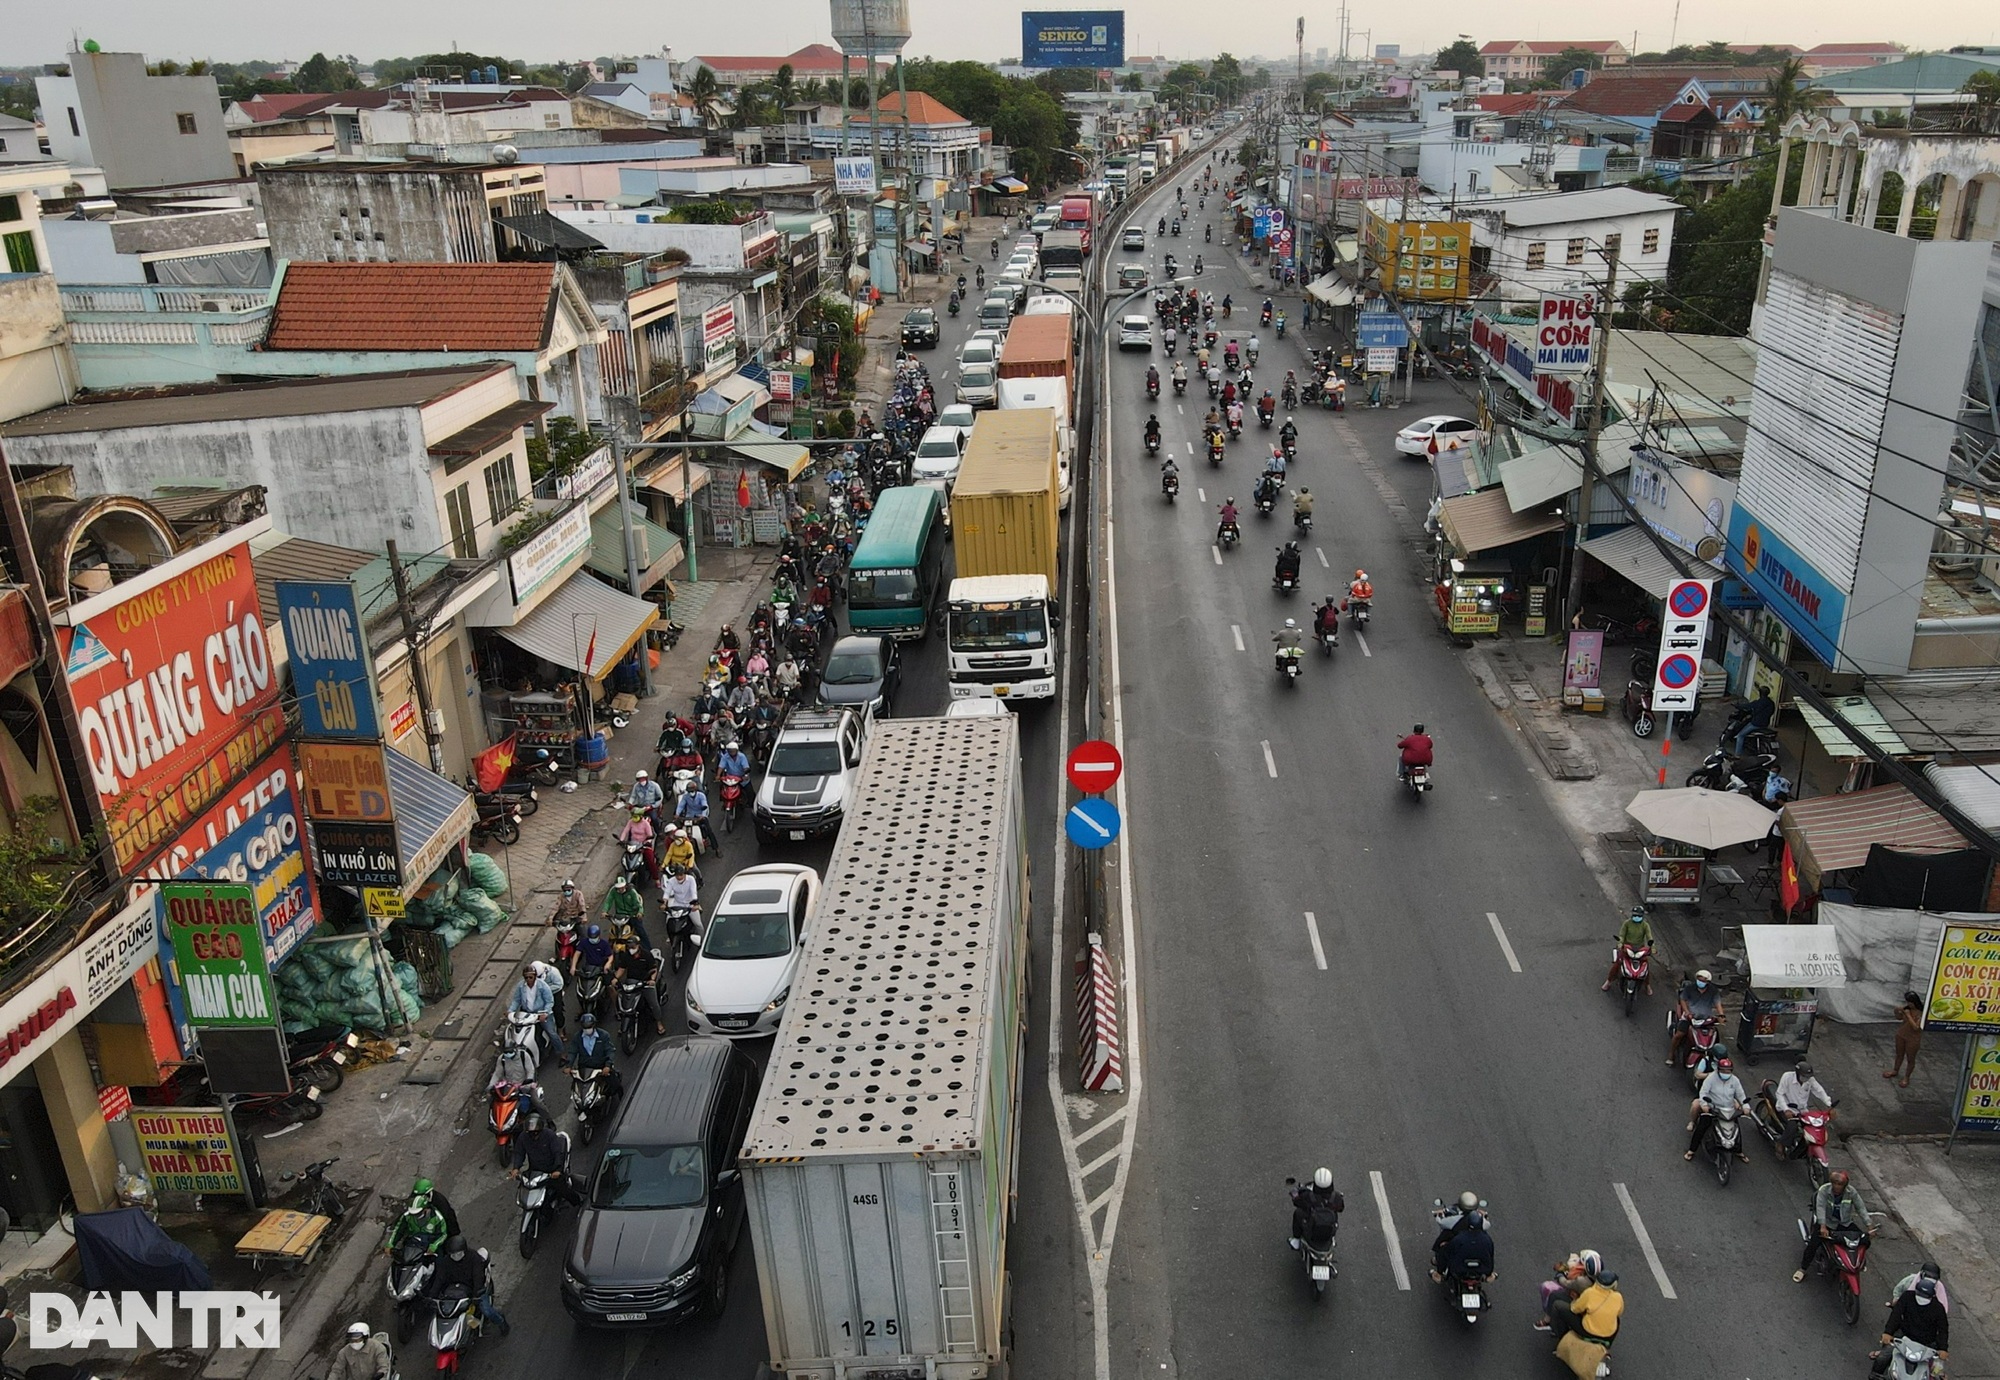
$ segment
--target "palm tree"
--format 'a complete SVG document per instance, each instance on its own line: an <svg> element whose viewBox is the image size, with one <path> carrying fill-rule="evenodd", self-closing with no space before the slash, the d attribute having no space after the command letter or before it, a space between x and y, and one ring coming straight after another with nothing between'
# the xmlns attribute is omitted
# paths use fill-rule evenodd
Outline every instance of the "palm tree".
<svg viewBox="0 0 2000 1380"><path fill-rule="evenodd" d="M692 101L704 126L709 124L715 112L715 107L719 94L719 87L713 72L705 65L696 69L689 81L687 93Z"/></svg>
<svg viewBox="0 0 2000 1380"><path fill-rule="evenodd" d="M1824 102L1827 94L1824 90L1811 86L1804 59L1793 55L1775 66L1762 97L1765 132L1772 137L1777 137L1793 116L1811 111Z"/></svg>
<svg viewBox="0 0 2000 1380"><path fill-rule="evenodd" d="M799 99L794 70L790 64L782 64L776 73L770 87L772 96L781 111Z"/></svg>

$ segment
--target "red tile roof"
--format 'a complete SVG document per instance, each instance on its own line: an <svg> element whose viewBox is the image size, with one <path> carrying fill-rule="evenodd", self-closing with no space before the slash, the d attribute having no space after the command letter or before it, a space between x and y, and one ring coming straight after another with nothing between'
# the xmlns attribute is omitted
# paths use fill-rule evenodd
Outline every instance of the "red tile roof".
<svg viewBox="0 0 2000 1380"><path fill-rule="evenodd" d="M334 98L324 93L260 93L238 103L244 112L256 123L265 123L297 117L299 112L312 113Z"/></svg>
<svg viewBox="0 0 2000 1380"><path fill-rule="evenodd" d="M815 43L784 56L719 56L701 55L696 59L714 71L775 71L783 65L791 65L795 74L815 74L840 73L843 55L832 46ZM868 61L864 56L858 63L850 62L850 66L857 66L865 73ZM878 57L877 66L889 66L887 62Z"/></svg>
<svg viewBox="0 0 2000 1380"><path fill-rule="evenodd" d="M1576 49L1594 53L1606 53L1620 44L1615 40L1569 41L1557 42L1512 40L1488 42L1479 49L1482 55L1504 55L1524 46L1532 54L1553 56L1570 49Z"/></svg>
<svg viewBox="0 0 2000 1380"><path fill-rule="evenodd" d="M908 97L908 115L910 123L918 125L937 125L966 123L965 118L953 111L940 100L924 92L909 92ZM877 107L884 116L893 116L900 120L904 113L904 98L902 93L883 93Z"/></svg>
<svg viewBox="0 0 2000 1380"><path fill-rule="evenodd" d="M1523 93L1491 94L1482 95L1477 98L1477 104L1482 111L1503 116L1519 115L1533 109L1541 98L1541 93L1525 92Z"/></svg>
<svg viewBox="0 0 2000 1380"><path fill-rule="evenodd" d="M271 350L538 351L547 337L556 266L545 263L479 264L405 263L373 264L293 263L287 268L264 347Z"/></svg>
<svg viewBox="0 0 2000 1380"><path fill-rule="evenodd" d="M1901 55L1904 50L1898 44L1887 42L1863 42L1859 43L1823 43L1805 51L1811 56L1872 54L1881 55Z"/></svg>
<svg viewBox="0 0 2000 1380"><path fill-rule="evenodd" d="M1654 117L1673 104L1690 79L1679 75L1657 76L1595 77L1563 102L1565 109L1612 117Z"/></svg>

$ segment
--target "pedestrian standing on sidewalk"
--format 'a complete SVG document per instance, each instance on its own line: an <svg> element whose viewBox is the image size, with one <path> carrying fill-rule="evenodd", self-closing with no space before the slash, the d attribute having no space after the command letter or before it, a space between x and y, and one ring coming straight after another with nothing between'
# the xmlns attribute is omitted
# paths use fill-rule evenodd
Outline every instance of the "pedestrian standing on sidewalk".
<svg viewBox="0 0 2000 1380"><path fill-rule="evenodd" d="M1907 1087L1921 1042L1924 1002L1916 992L1906 992L1903 1002L1897 1012L1898 1026L1894 1039L1894 1063L1891 1070L1884 1071L1882 1075L1885 1079L1897 1079L1899 1087Z"/></svg>

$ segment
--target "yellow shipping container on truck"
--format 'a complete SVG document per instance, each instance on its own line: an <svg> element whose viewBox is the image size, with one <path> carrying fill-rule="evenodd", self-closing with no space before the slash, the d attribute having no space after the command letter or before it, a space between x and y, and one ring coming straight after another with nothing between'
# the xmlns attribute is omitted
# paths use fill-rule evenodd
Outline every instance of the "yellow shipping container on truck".
<svg viewBox="0 0 2000 1380"><path fill-rule="evenodd" d="M1060 588L1058 573L1059 500L1058 445L1054 411L1044 408L979 413L950 499L957 577L1044 574L1052 594Z"/></svg>

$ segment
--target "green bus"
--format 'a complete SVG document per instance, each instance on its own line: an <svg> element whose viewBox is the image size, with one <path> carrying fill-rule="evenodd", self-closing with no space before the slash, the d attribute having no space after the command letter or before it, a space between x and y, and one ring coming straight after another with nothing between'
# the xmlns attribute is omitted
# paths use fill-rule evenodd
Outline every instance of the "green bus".
<svg viewBox="0 0 2000 1380"><path fill-rule="evenodd" d="M944 584L945 532L939 492L931 487L916 486L885 489L877 498L865 530L849 562L847 612L851 631L915 640L924 638Z"/></svg>

